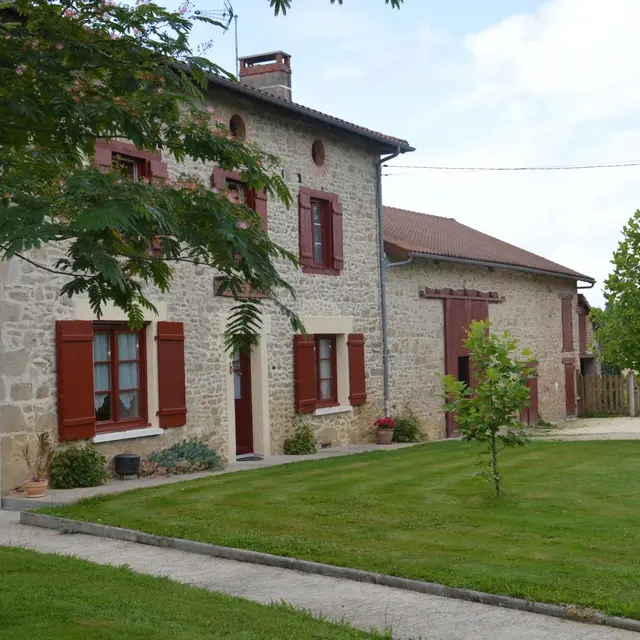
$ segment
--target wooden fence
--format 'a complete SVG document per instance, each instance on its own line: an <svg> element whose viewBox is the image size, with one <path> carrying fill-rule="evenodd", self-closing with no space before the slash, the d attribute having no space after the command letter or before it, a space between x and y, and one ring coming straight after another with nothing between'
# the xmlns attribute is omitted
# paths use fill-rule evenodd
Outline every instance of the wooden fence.
<svg viewBox="0 0 640 640"><path fill-rule="evenodd" d="M578 415L587 417L600 414L629 416L631 411L631 405L629 396L631 383L628 375L610 376L584 376L577 372L577 389ZM634 410L638 411L639 390L634 375L633 378L633 392L635 396Z"/></svg>

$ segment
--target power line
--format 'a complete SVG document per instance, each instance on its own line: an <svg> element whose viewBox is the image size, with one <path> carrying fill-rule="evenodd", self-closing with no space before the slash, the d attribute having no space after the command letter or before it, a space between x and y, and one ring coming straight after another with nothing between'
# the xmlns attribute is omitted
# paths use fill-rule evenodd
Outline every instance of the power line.
<svg viewBox="0 0 640 640"><path fill-rule="evenodd" d="M400 168L403 169L414 169L442 171L478 172L501 171L540 171L573 170L608 168L631 167L640 166L640 161L628 161L624 162L593 164L565 165L531 166L511 167L463 167L441 166L417 165L384 165L385 168L392 169ZM393 175L403 175L401 174L383 174L388 176Z"/></svg>

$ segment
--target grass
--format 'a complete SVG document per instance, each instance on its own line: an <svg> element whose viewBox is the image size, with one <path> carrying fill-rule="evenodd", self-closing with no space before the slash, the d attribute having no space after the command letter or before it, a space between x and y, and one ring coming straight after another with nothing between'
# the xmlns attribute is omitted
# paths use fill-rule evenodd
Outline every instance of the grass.
<svg viewBox="0 0 640 640"><path fill-rule="evenodd" d="M42 554L22 549L0 547L0 637L26 640L40 640L44 638L72 640L187 640L212 638L230 640L272 640L276 638L346 639L384 638L355 630L345 625L331 624L285 606L275 605L267 606L179 584L166 579L137 574L127 569L99 565L73 558Z"/></svg>
<svg viewBox="0 0 640 640"><path fill-rule="evenodd" d="M78 504L45 511L54 515L93 521L159 534L272 553L554 603L579 605L640 620L640 441L539 442L501 454L507 497L498 503L490 498L490 488L476 476L479 447L458 441L432 444L394 452L379 452L249 471L92 499Z"/></svg>

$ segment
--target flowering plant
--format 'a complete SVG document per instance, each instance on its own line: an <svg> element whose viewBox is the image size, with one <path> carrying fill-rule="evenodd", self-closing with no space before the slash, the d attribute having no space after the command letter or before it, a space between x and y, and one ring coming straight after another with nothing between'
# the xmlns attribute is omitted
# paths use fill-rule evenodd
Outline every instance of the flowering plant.
<svg viewBox="0 0 640 640"><path fill-rule="evenodd" d="M378 429L396 429L396 423L394 419L390 417L386 417L378 419L374 422L374 426Z"/></svg>

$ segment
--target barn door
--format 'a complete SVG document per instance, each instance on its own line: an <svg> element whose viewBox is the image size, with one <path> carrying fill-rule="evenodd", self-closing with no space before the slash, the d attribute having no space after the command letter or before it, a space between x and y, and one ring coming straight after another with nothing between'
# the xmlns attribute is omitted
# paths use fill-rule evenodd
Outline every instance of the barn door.
<svg viewBox="0 0 640 640"><path fill-rule="evenodd" d="M473 320L482 321L488 319L488 301L456 298L445 298L444 303L445 349L445 374L452 375L465 382L470 386L474 387L472 362L470 360L468 351L463 344L467 330ZM451 438L459 436L459 428L451 411L446 413L446 437Z"/></svg>

